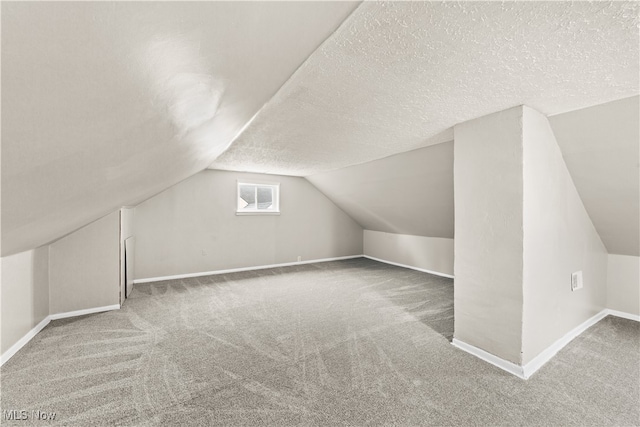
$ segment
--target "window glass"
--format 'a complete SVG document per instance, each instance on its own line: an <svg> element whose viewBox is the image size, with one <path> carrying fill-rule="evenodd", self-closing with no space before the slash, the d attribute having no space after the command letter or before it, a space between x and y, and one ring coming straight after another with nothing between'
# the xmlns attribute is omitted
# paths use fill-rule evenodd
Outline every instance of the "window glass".
<svg viewBox="0 0 640 427"><path fill-rule="evenodd" d="M255 186L244 185L240 187L240 198L244 204L238 207L244 209L256 209L255 190Z"/></svg>
<svg viewBox="0 0 640 427"><path fill-rule="evenodd" d="M257 188L258 209L271 209L273 205L273 189L270 187L261 187L263 186Z"/></svg>
<svg viewBox="0 0 640 427"><path fill-rule="evenodd" d="M279 213L279 184L268 184L246 183L238 182L237 193L237 214L260 214Z"/></svg>

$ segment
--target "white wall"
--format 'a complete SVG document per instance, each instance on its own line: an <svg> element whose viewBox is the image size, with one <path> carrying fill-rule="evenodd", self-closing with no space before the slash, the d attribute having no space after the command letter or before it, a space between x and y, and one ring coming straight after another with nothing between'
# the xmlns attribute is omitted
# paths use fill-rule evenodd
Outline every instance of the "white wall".
<svg viewBox="0 0 640 427"><path fill-rule="evenodd" d="M4 353L50 314L56 314L79 310L115 305L119 302L119 258L118 246L119 224L119 213L115 212L49 245L10 256L2 258L1 311L1 352Z"/></svg>
<svg viewBox="0 0 640 427"><path fill-rule="evenodd" d="M524 196L523 223L524 227L523 266L524 295L522 363L525 364L567 333L605 308L607 273L607 252L586 211L567 168L547 118L539 112L525 106L523 110L523 160ZM572 292L570 286L571 272L583 271L584 289Z"/></svg>
<svg viewBox="0 0 640 427"><path fill-rule="evenodd" d="M607 308L635 315L640 315L640 257L609 254L608 257L607 280L607 300L606 304Z"/></svg>
<svg viewBox="0 0 640 427"><path fill-rule="evenodd" d="M1 353L4 353L39 323L49 315L49 281L48 277L49 247L45 246L36 249L5 257L1 261L2 268L1 305Z"/></svg>
<svg viewBox="0 0 640 427"><path fill-rule="evenodd" d="M523 212L522 139L521 107L507 110L454 126L455 261L454 268L455 281L454 292L455 322L455 338L514 363L521 363L522 316Z"/></svg>
<svg viewBox="0 0 640 427"><path fill-rule="evenodd" d="M453 275L454 259L454 240L446 238L437 238L389 233L368 230L364 230L364 254L379 259L447 275Z"/></svg>
<svg viewBox="0 0 640 427"><path fill-rule="evenodd" d="M119 212L116 211L51 244L49 257L50 299L50 314L55 314L78 310L115 305L119 303L120 275L119 260Z"/></svg>
<svg viewBox="0 0 640 427"><path fill-rule="evenodd" d="M362 228L307 181L303 178L206 170L142 203L135 208L136 259L135 257L136 279L140 279L291 262L296 262L299 255L304 260L309 260L362 254ZM280 182L280 215L236 215L236 184L239 179L249 181L254 180Z"/></svg>

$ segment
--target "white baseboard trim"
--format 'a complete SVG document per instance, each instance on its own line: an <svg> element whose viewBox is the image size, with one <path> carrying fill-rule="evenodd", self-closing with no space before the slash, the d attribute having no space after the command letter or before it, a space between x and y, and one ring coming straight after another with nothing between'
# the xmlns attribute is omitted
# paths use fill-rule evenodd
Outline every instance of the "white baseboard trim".
<svg viewBox="0 0 640 427"><path fill-rule="evenodd" d="M571 330L534 358L530 362L523 366L525 379L527 379L541 368L545 364L550 360L563 348L576 337L608 315L608 310L605 309L601 311L573 329Z"/></svg>
<svg viewBox="0 0 640 427"><path fill-rule="evenodd" d="M50 315L44 319L4 353L0 356L0 366L2 366L43 329L53 320L79 316L96 313L120 309L120 304L115 304L117 305L106 306L68 312Z"/></svg>
<svg viewBox="0 0 640 427"><path fill-rule="evenodd" d="M457 347L522 379L528 379L570 342L589 328L607 316L610 315L632 320L640 321L640 316L609 309L604 309L567 333L525 365L521 366L505 360L501 358L476 347L454 338L452 344Z"/></svg>
<svg viewBox="0 0 640 427"><path fill-rule="evenodd" d="M214 275L226 274L239 272L259 270L273 268L292 266L299 265L326 262L344 260L365 257L361 254L357 255L318 259L301 261L268 265L230 269L193 273L157 277L140 279L136 279L132 282L135 284L148 283L169 280L173 280Z"/></svg>
<svg viewBox="0 0 640 427"><path fill-rule="evenodd" d="M516 376L523 379L526 379L523 367L503 359L476 347L454 338L452 341L452 345L499 368Z"/></svg>
<svg viewBox="0 0 640 427"><path fill-rule="evenodd" d="M17 342L1 355L0 360L0 366L3 365L23 347L37 334L49 324L50 320L49 316L48 316L40 322Z"/></svg>
<svg viewBox="0 0 640 427"><path fill-rule="evenodd" d="M607 314L610 315L618 317L636 321L640 322L640 315L637 315L620 311L609 309L607 309Z"/></svg>
<svg viewBox="0 0 640 427"><path fill-rule="evenodd" d="M368 255L363 255L363 257L369 259L380 262L392 265L401 267L415 270L439 276L453 279L455 276L448 274L434 271L420 268L413 266L407 265L386 260L378 258L373 257Z"/></svg>
<svg viewBox="0 0 640 427"><path fill-rule="evenodd" d="M49 316L50 320L56 320L73 317L81 316L91 314L104 312L109 311L118 310L121 308L120 304L114 304L116 305L105 306L79 310L68 312L53 314Z"/></svg>

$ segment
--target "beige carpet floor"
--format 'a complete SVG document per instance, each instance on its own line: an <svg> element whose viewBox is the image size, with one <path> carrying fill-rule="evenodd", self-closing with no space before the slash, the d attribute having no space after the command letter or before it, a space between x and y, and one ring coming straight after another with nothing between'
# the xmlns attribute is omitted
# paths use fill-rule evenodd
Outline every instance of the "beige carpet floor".
<svg viewBox="0 0 640 427"><path fill-rule="evenodd" d="M351 260L137 285L122 310L53 322L1 368L1 409L56 412L55 424L75 426L105 425L168 426L197 425L442 425L621 426L640 425L640 323L608 316L573 341L528 381L523 381L451 346L453 327L453 280L362 259ZM5 425L50 425L32 418L26 421L1 422Z"/></svg>

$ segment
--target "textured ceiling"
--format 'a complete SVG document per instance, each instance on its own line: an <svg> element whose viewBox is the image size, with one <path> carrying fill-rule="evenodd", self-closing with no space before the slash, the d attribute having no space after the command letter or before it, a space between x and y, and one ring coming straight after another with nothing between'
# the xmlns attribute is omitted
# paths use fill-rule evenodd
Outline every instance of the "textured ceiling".
<svg viewBox="0 0 640 427"><path fill-rule="evenodd" d="M334 2L2 2L2 255L40 246L124 205L134 204L206 168L251 118L305 60L355 8L358 3Z"/></svg>
<svg viewBox="0 0 640 427"><path fill-rule="evenodd" d="M629 98L550 117L550 122L566 163L577 189L593 223L609 253L640 256L640 96Z"/></svg>
<svg viewBox="0 0 640 427"><path fill-rule="evenodd" d="M636 2L364 2L303 65L261 111L235 142L212 164L212 168L306 176L365 162L450 139L450 127L458 123L521 104L526 104L548 115L574 110L638 94L639 55L638 50L638 12L640 5Z"/></svg>
<svg viewBox="0 0 640 427"><path fill-rule="evenodd" d="M393 233L446 238L454 238L453 150L453 141L423 148L366 163L307 177L309 181L326 195L365 229Z"/></svg>

